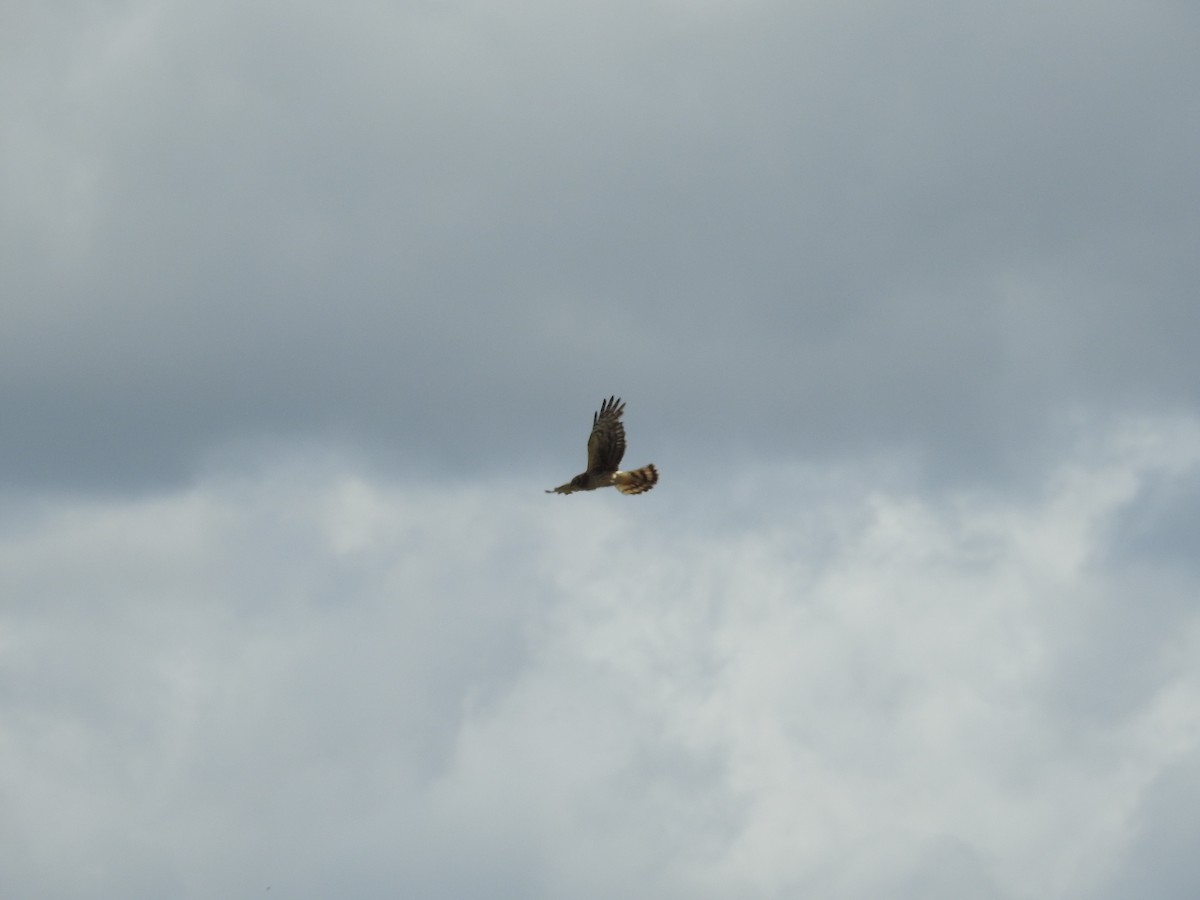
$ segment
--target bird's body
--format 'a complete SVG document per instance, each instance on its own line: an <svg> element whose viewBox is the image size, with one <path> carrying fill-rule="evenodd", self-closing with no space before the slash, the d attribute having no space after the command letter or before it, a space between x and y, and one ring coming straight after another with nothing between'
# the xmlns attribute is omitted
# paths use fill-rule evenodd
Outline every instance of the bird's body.
<svg viewBox="0 0 1200 900"><path fill-rule="evenodd" d="M624 427L621 419L625 405L614 395L601 404L600 410L594 414L592 431L588 441L588 461L586 471L578 475L569 482L546 492L564 494L613 486L625 494L639 494L648 491L658 482L657 468L652 464L630 471L620 471L618 467L625 451Z"/></svg>

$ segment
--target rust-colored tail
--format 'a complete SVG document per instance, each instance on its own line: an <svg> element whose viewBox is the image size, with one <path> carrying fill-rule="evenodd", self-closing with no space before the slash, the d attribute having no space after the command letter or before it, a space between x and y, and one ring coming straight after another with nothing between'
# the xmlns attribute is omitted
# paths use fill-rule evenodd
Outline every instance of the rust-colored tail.
<svg viewBox="0 0 1200 900"><path fill-rule="evenodd" d="M658 473L655 465L651 464L632 471L620 471L614 474L613 483L622 494L639 494L650 490L658 482Z"/></svg>

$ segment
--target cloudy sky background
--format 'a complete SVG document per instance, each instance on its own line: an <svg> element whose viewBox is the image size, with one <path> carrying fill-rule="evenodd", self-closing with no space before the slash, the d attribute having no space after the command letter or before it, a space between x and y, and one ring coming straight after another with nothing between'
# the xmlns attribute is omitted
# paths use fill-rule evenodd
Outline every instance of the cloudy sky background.
<svg viewBox="0 0 1200 900"><path fill-rule="evenodd" d="M0 894L7 896L464 898L1192 898L1200 891L1200 359L1200 10L1188 2L1058 3L483 2L211 3L54 1L0 11ZM629 464L657 463L663 481L647 496L541 494L581 470L591 412L611 392L628 401Z"/></svg>

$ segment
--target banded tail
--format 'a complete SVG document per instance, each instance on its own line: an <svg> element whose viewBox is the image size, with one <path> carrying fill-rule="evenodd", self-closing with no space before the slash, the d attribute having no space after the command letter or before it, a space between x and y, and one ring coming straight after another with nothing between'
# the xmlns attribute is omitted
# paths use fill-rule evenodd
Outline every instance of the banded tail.
<svg viewBox="0 0 1200 900"><path fill-rule="evenodd" d="M613 484L621 493L631 495L643 493L654 487L658 480L658 473L655 465L651 464L632 471L619 471L613 474Z"/></svg>

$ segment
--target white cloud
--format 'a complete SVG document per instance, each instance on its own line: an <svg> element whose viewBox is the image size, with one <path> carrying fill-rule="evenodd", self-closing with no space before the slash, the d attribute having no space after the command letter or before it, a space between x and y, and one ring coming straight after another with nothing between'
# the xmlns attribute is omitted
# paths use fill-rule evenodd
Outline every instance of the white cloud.
<svg viewBox="0 0 1200 900"><path fill-rule="evenodd" d="M748 474L729 494L710 487L704 514L669 477L648 497L545 497L522 485L431 489L385 482L321 461L242 479L214 476L191 490L142 499L9 507L2 532L0 811L0 882L12 896L214 896L272 889L290 895L422 896L687 897L880 896L1108 897L1137 895L1169 851L1174 872L1194 889L1194 867L1152 837L1181 815L1162 785L1191 783L1200 753L1200 624L1195 568L1160 574L1119 552L1120 525L1152 487L1194 479L1200 466L1200 430L1194 422L1158 420L1115 426L1062 461L1035 496L923 494L849 466L837 473L775 469ZM1176 602L1145 602L1145 591L1174 592ZM736 512L761 503L756 521Z"/></svg>

